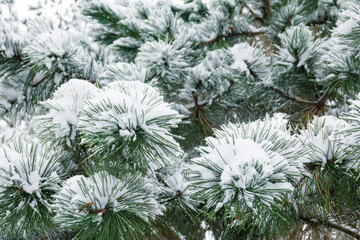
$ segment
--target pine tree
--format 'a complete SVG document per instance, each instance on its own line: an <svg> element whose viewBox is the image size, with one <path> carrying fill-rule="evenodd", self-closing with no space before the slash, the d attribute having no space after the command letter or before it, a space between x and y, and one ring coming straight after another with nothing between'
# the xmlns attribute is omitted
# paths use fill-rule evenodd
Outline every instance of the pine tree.
<svg viewBox="0 0 360 240"><path fill-rule="evenodd" d="M182 4L168 0L123 0L107 1L77 0L68 8L50 15L43 13L41 2L32 9L39 16L24 18L11 14L0 19L0 239L204 239L210 234L215 239L360 239L360 3L356 0L209 0L184 0ZM0 12L13 8L14 1L1 1ZM48 1L54 8L63 1Z"/></svg>

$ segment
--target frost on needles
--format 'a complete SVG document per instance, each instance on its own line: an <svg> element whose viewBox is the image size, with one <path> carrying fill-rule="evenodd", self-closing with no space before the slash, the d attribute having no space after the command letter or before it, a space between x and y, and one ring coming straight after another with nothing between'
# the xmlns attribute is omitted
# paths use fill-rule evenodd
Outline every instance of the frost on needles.
<svg viewBox="0 0 360 240"><path fill-rule="evenodd" d="M355 0L262 0L185 0L181 1L159 0L114 0L42 1L29 9L31 16L23 16L16 13L16 6L28 1L15 0L0 4L0 239L155 239L159 240L204 239L210 236L215 239L303 239L360 238L360 183L359 179L360 137L360 3Z"/></svg>

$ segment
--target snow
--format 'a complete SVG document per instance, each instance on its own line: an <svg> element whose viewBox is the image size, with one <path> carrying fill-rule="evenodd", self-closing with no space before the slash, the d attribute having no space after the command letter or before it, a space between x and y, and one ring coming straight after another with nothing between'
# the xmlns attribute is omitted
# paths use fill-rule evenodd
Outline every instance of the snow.
<svg viewBox="0 0 360 240"><path fill-rule="evenodd" d="M157 140L155 144L151 147L151 151L146 147L146 154L151 157L156 162L163 164L169 164L170 159L165 156L171 157L174 160L178 158L178 154L182 153L178 143L174 139L169 130L181 122L181 117L175 110L171 109L170 104L164 102L162 97L156 89L147 84L137 81L116 81L104 86L102 90L92 98L87 101L83 109L80 117L78 126L82 135L82 144L87 144L91 146L93 141L101 137L104 139L103 143L107 148L110 146L115 149L116 147L123 146L124 141L133 142L137 140L137 132ZM97 144L91 148L96 152L104 148L104 145Z"/></svg>
<svg viewBox="0 0 360 240"><path fill-rule="evenodd" d="M100 78L106 82L104 83L107 83L115 81L136 81L145 82L147 77L147 69L133 63L132 63L118 62L120 63L111 64L107 66L105 71L101 74Z"/></svg>
<svg viewBox="0 0 360 240"><path fill-rule="evenodd" d="M360 21L360 17L358 13L360 9L360 6L358 2L353 2L349 1L348 3L343 5L341 10L339 14L338 15L338 20L336 23L336 27L334 30L335 35L338 34L347 35L351 34L352 30L357 27L359 26Z"/></svg>
<svg viewBox="0 0 360 240"><path fill-rule="evenodd" d="M223 127L223 129L215 133L216 138L212 137L206 138L207 146L201 147L199 149L201 156L192 160L195 165L190 167L200 174L202 187L210 191L213 186L220 185L223 195L220 200L210 199L208 203L209 207L216 204L216 212L218 210L233 199L237 199L247 206L253 208L253 202L257 197L263 204L267 205L274 201L278 197L281 192L291 191L293 187L287 180L286 173L288 169L288 162L285 157L273 151L265 145L258 143L251 139L245 139L238 134L242 131L234 129L234 125L229 127Z"/></svg>
<svg viewBox="0 0 360 240"><path fill-rule="evenodd" d="M174 175L171 176L171 183L172 183L174 188L178 191L184 192L185 190L189 185L189 183L184 177L181 173L181 171L177 171Z"/></svg>
<svg viewBox="0 0 360 240"><path fill-rule="evenodd" d="M231 123L221 128L222 129L214 132L217 137L233 138L233 135L245 139L251 139L260 144L265 148L275 152L286 158L288 166L285 172L288 178L299 180L305 171L302 166L302 163L297 160L302 153L300 142L291 134L282 116L275 116L271 118L268 118L263 121L258 120L253 122L236 125Z"/></svg>
<svg viewBox="0 0 360 240"><path fill-rule="evenodd" d="M58 86L60 83L62 79L62 73L57 73L59 72L55 73L54 80L55 84Z"/></svg>
<svg viewBox="0 0 360 240"><path fill-rule="evenodd" d="M136 39L132 37L123 37L118 39L113 42L113 46L119 45L120 46L132 48L135 48L140 47L141 43L142 42L140 42Z"/></svg>
<svg viewBox="0 0 360 240"><path fill-rule="evenodd" d="M33 79L33 85L37 85L42 79L43 81L44 76L45 78L45 73L40 71L36 73Z"/></svg>
<svg viewBox="0 0 360 240"><path fill-rule="evenodd" d="M247 43L240 43L235 45L231 48L229 48L229 51L232 55L234 59L234 63L230 66L235 69L239 69L242 72L246 72L247 75L251 74L250 73L248 68L248 64L250 64L253 60L253 55L254 48L252 47Z"/></svg>
<svg viewBox="0 0 360 240"><path fill-rule="evenodd" d="M30 35L29 32L33 32L34 36L31 35L30 43L24 44L25 46L22 50L22 54L25 55L29 63L41 69L45 68L54 72L53 78L55 85L59 85L64 77L69 75L69 71L73 75L83 73L93 56L89 50L85 51L83 42L88 41L85 39L83 40L79 32L70 29L66 31L58 28L53 27L53 29L36 29L31 24L26 35Z"/></svg>
<svg viewBox="0 0 360 240"><path fill-rule="evenodd" d="M179 84L179 80L180 74L184 68L188 67L188 63L186 61L186 54L187 49L184 48L179 50L174 46L163 41L148 41L139 47L139 52L136 57L135 62L151 69L154 74L159 77L164 78L169 82L173 82Z"/></svg>
<svg viewBox="0 0 360 240"><path fill-rule="evenodd" d="M128 139L136 140L136 128L142 128L148 135L156 132L171 142L174 140L166 136L170 128L177 125L180 121L168 121L167 115L177 115L176 111L170 111L168 106L157 104L163 100L155 94L158 90L150 90L137 82L133 83L118 83L110 84L101 90L90 84L82 89L66 88L72 81L67 84L62 85L55 94L62 92L65 94L56 99L57 96L43 104L48 104L50 111L46 116L50 121L56 138L61 138L70 134L70 140L75 138L78 124L83 127L83 131L91 132L94 138L103 131L117 130L116 134ZM279 192L291 190L291 186L285 179L288 174L299 171L296 166L290 171L293 151L299 145L290 135L283 126L278 128L273 124L271 129L266 127L267 135L263 133L265 137L260 137L257 133L264 123L253 123L234 126L242 131L220 134L225 128L217 132L216 138L207 138L208 147L200 148L204 151L202 160L212 162L221 168L221 174L217 175L213 171L199 170L202 178L211 180L216 179L224 193L223 199L215 205L217 210L236 196L234 191L228 190L229 185L245 191L243 197L248 206L252 207L255 193L248 190L249 186L257 180L264 178L280 178L279 182L274 183L268 181L260 186L263 190ZM336 149L330 144L335 144L339 137L334 133L344 128L341 121L340 126L326 120L332 130L328 133L325 129L329 141L323 141L324 136L316 133L310 128L305 138L299 137L302 142L310 147L317 146L322 154L326 153L326 157L320 156L321 161L335 156L326 152ZM169 44L159 43L153 55L157 65L164 67L155 73L161 77L174 74L171 65L178 66L182 59L181 53L172 63L171 57L176 55L178 50ZM248 65L254 61L254 48L246 43L240 43L229 49L229 53L234 57L231 67L249 75ZM79 202L87 203L92 200L90 195L82 194L79 185L79 181L83 181L89 186L95 188L96 183L101 183L99 176L95 175L94 179L82 177L75 177L67 184L76 191L70 202L73 204ZM115 73L120 69L131 70L115 80L137 81L145 82L146 70L134 64L117 63ZM32 195L40 190L42 178L38 170L29 171L27 178L27 183L21 183L24 191ZM182 174L178 173L171 176L173 190L185 192L189 184ZM108 195L103 195L95 189L94 194L98 200L96 203L98 208L102 208L109 204L118 204ZM299 55L298 67L305 66L309 60L313 57L314 49L310 47ZM351 19L338 26L339 33L348 35L357 24L355 20ZM131 38L123 38L114 42L114 44L133 47L139 46L139 42ZM206 69L209 65L202 63L193 70L207 79L213 72ZM10 149L2 152L2 159L12 158L11 162L17 162L17 152ZM288 48L283 63L290 65L294 64L296 60ZM64 49L58 44L62 37L58 35L53 48L55 54L64 54ZM277 147L273 140L283 141L287 140L295 144L284 147ZM14 50L12 46L1 45L7 56L14 56ZM10 100L18 98L17 90L10 89L6 92ZM55 59L46 56L44 65L50 70ZM61 73L55 73L54 84L59 85L63 77ZM275 199L271 194L264 196L264 204L269 204ZM107 177L110 185L119 180L114 177ZM45 42L50 38L39 35L39 42ZM34 77L34 85L42 79L42 75ZM280 174L273 174L279 166L284 166ZM104 107L108 108L99 113L94 109ZM57 172L51 172L51 178L58 178ZM203 187L211 187L216 183L211 182ZM145 62L151 65L153 59L149 58ZM210 38L216 36L216 32L210 32ZM36 202L32 201L29 206L36 207ZM45 47L44 55L51 55ZM309 155L305 155L304 162L309 160ZM16 175L11 181L20 180ZM32 56L34 61L42 57ZM189 4L185 7L196 7L196 5ZM12 182L5 181L1 184L12 184ZM108 137L107 139L110 143L114 138ZM79 116L86 113L90 116L82 115L79 123ZM226 90L225 83L220 90ZM5 159L1 166L7 166ZM168 59L170 59L170 69L165 68L169 65ZM148 54L144 46L141 50ZM100 212L98 220L102 220ZM231 5L236 3L231 0ZM78 81L75 85L81 85ZM60 70L63 65L59 64ZM90 91L84 89L95 89ZM261 169L257 167L260 163ZM85 210L79 213L84 214ZM185 63L182 67L186 68Z"/></svg>
<svg viewBox="0 0 360 240"><path fill-rule="evenodd" d="M48 114L38 117L38 119L44 124L40 127L45 127L52 126L51 131L56 139L66 138L69 137L68 140L73 140L75 137L78 123L78 119L80 114L80 110L85 106L85 101L99 92L98 88L92 84L84 80L72 79L66 83L62 84L54 93L52 98L42 103L46 107L50 110Z"/></svg>
<svg viewBox="0 0 360 240"><path fill-rule="evenodd" d="M300 140L307 151L300 159L303 163L315 162L320 163L324 165L330 160L337 160L347 155L345 149L347 147L339 142L345 138L343 131L348 128L349 128L349 124L343 120L337 118L332 116L324 116L315 118L312 122L308 124L307 129L301 130L297 136Z"/></svg>
<svg viewBox="0 0 360 240"><path fill-rule="evenodd" d="M230 55L226 50L222 49L212 51L208 51L205 58L200 62L196 65L190 69L190 75L185 84L181 89L179 94L180 98L185 99L193 99L193 94L196 93L199 97L198 102L199 106L203 104L209 106L213 103L213 101L217 96L221 95L229 89L231 82L228 77L223 77L225 76L234 75L234 70L230 66L232 62L232 59ZM187 105L176 105L176 108L183 113L189 113L189 109L195 107L194 101L188 101ZM201 85L201 88L197 87Z"/></svg>
<svg viewBox="0 0 360 240"><path fill-rule="evenodd" d="M154 194L150 192L149 185L140 183L138 180L128 177L123 177L123 180L119 179L112 175L105 172L96 172L93 176L87 177L79 175L70 178L66 180L62 189L55 197L54 208L57 214L55 217L61 221L64 227L77 221L81 222L82 218L89 214L90 210L100 210L105 209L114 213L125 211L132 212L137 216L147 221L154 218L158 215L162 215L164 210L164 206L160 205L155 198ZM98 214L91 220L99 224L103 221L102 214ZM63 219L69 219L69 216L73 219L63 222Z"/></svg>
<svg viewBox="0 0 360 240"><path fill-rule="evenodd" d="M7 58L10 58L14 56L15 54L14 50L12 46L8 46L5 51L5 54Z"/></svg>
<svg viewBox="0 0 360 240"><path fill-rule="evenodd" d="M303 24L296 26L292 26L286 29L286 31L278 35L282 43L281 47L278 47L279 49L277 60L279 64L290 67L296 64L297 68L298 67L304 66L306 70L307 68L308 61L312 59L317 53L317 47L320 43L320 40L314 40L314 36L309 28Z"/></svg>
<svg viewBox="0 0 360 240"><path fill-rule="evenodd" d="M264 80L268 74L265 75L261 73L264 72L267 67L269 63L269 59L263 54L261 49L257 48L258 47L250 46L248 42L244 42L233 45L234 46L228 49L228 51L232 57L234 61L231 65L231 68L245 73L248 78L251 74L251 70L256 73L258 78ZM250 67L251 65L251 69L250 71Z"/></svg>
<svg viewBox="0 0 360 240"><path fill-rule="evenodd" d="M37 18L39 12L30 9L34 7L39 7L41 10L41 14L47 16L52 16L57 15L64 20L69 20L69 9L74 7L74 1L70 0L55 0L51 1L43 0L13 0L14 4L10 4L7 6L3 6L5 11L2 12L4 16L0 16L6 19L11 17L15 17L20 20Z"/></svg>
<svg viewBox="0 0 360 240"><path fill-rule="evenodd" d="M94 120L97 119L95 123L88 122L86 118L82 118L81 123L89 132L98 132L107 127L112 127L122 129L118 132L124 136L134 136L134 130L140 127L144 130L150 133L155 130L163 131L158 127L169 127L174 126L180 122L178 118L172 119L163 124L157 120L171 116L177 117L178 113L170 108L165 102L161 102L162 98L156 90L148 85L137 81L128 82L124 81L119 81L108 84L103 91L98 94L92 99L90 99L88 104L84 107L84 111L89 115L94 116ZM97 113L96 106L102 106L105 108L99 113Z"/></svg>
<svg viewBox="0 0 360 240"><path fill-rule="evenodd" d="M6 88L6 90L3 90L2 93L6 96L8 101L13 101L18 99L20 95L22 94L15 89L11 88Z"/></svg>
<svg viewBox="0 0 360 240"><path fill-rule="evenodd" d="M29 204L31 208L36 209L37 203L36 199L35 199Z"/></svg>
<svg viewBox="0 0 360 240"><path fill-rule="evenodd" d="M75 2L71 0L56 0L51 2L42 0L14 0L14 6L11 13L9 8L11 5L7 6L5 5L1 5L2 9L1 13L3 14L2 18L9 18L10 14L14 14L18 19L22 20L26 18L33 18L37 16L36 11L31 11L29 7L35 6L39 4L41 5L42 12L50 16L58 13L60 17L66 18L67 11ZM177 4L182 5L184 4L183 0L171 0ZM203 0L204 3L208 3L210 0ZM129 2L135 2L139 0L129 0ZM111 3L116 0L110 0L107 2ZM55 4L56 8L53 7Z"/></svg>
<svg viewBox="0 0 360 240"><path fill-rule="evenodd" d="M305 63L311 56L313 49L309 49L307 50L302 54L301 55L299 58L299 63L298 61L297 67L300 67L305 65Z"/></svg>
<svg viewBox="0 0 360 240"><path fill-rule="evenodd" d="M103 128L102 124L107 127L114 120L119 127L125 130L135 130L138 126L142 127L145 131L151 132L159 127L171 127L176 125L180 120L176 117L178 113L170 108L171 107L167 103L163 102L162 98L156 90L148 85L137 81L128 82L124 81L118 81L109 84L93 99L89 100L89 104L85 107L84 112L93 113L96 119L96 117L93 106L101 105L101 103L108 103L107 110L102 111L98 118L100 120L92 131L97 131L98 128ZM155 119L159 120L173 115L175 118L170 120L163 125L161 122L157 122ZM162 124L159 126L155 123ZM86 127L90 127L91 123Z"/></svg>
<svg viewBox="0 0 360 240"><path fill-rule="evenodd" d="M23 186L24 191L25 191L30 194L32 194L39 189L40 189L40 185L41 177L38 172L39 171L32 171L28 176L28 182L25 184Z"/></svg>
<svg viewBox="0 0 360 240"><path fill-rule="evenodd" d="M357 27L358 26L360 25L353 19L350 19L341 24L337 27L337 32L344 35L347 35L351 33L353 28Z"/></svg>
<svg viewBox="0 0 360 240"><path fill-rule="evenodd" d="M360 141L360 136L359 132L360 126L360 94L358 94L355 100L350 100L349 112L343 113L342 119L346 120L348 123L344 129L340 133L343 138L339 143L340 144L344 146L348 152L355 151L353 150L357 151ZM348 164L348 166L352 168L357 166L358 164L357 157L354 157L353 161Z"/></svg>
<svg viewBox="0 0 360 240"><path fill-rule="evenodd" d="M190 209L195 210L195 207L199 202L191 196L194 193L193 188L188 180L185 176L187 176L183 170L185 170L184 166L174 166L173 173L167 174L163 177L165 184L161 184L160 190L162 195L166 196L167 200L171 203L175 199L178 204L185 209Z"/></svg>
<svg viewBox="0 0 360 240"><path fill-rule="evenodd" d="M61 181L60 177L56 173L58 170L61 174L61 167L54 159L45 153L46 146L43 148L33 146L37 143L36 139L22 140L17 138L8 143L0 145L0 189L11 187L22 189L29 194L34 194L39 197L39 192L46 190L57 190Z"/></svg>

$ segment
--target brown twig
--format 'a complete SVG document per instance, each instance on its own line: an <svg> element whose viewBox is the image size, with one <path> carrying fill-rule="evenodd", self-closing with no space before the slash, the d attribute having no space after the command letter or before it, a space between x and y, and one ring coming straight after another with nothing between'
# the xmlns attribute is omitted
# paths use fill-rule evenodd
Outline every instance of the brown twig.
<svg viewBox="0 0 360 240"><path fill-rule="evenodd" d="M316 106L317 105L317 101L309 101L304 99L300 97L295 96L291 96L279 89L275 87L270 85L266 85L262 84L264 87L276 93L280 96L286 99L302 105L312 106Z"/></svg>
<svg viewBox="0 0 360 240"><path fill-rule="evenodd" d="M24 62L24 60L19 56L13 56L12 59L17 60L19 62Z"/></svg>
<svg viewBox="0 0 360 240"><path fill-rule="evenodd" d="M32 85L32 87L36 88L37 87L47 79L47 77L43 77L41 80Z"/></svg>
<svg viewBox="0 0 360 240"><path fill-rule="evenodd" d="M271 19L272 15L271 7L270 4L269 0L263 0L263 1L265 8L268 21L269 20Z"/></svg>
<svg viewBox="0 0 360 240"><path fill-rule="evenodd" d="M257 20L261 22L263 22L263 19L256 14L251 7L249 7L246 3L245 6L253 17Z"/></svg>
<svg viewBox="0 0 360 240"><path fill-rule="evenodd" d="M357 229L351 228L347 226L343 226L327 220L320 219L316 217L310 216L308 216L303 213L298 216L302 221L313 224L322 225L332 228L345 233L357 239L358 240L360 240L360 231Z"/></svg>
<svg viewBox="0 0 360 240"><path fill-rule="evenodd" d="M284 98L299 104L313 107L317 108L315 110L319 110L323 109L326 103L334 89L337 89L336 84L337 83L335 83L325 91L321 97L316 101L309 101L304 99L300 97L295 96L291 96L287 94L281 90L270 85L266 85L262 84L264 87L276 93L280 96ZM312 107L311 109L314 110Z"/></svg>

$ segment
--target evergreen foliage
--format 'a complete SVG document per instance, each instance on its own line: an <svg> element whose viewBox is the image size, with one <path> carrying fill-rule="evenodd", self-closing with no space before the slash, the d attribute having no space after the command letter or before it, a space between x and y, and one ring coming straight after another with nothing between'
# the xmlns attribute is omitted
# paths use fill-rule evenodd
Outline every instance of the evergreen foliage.
<svg viewBox="0 0 360 240"><path fill-rule="evenodd" d="M168 0L79 0L73 2L63 11L51 12L50 16L42 12L43 2L33 7L34 17L23 18L13 13L14 1L0 1L0 239L208 239L210 234L213 239L360 239L360 3L356 0L209 0L184 0L180 3ZM48 1L53 8L63 1Z"/></svg>

